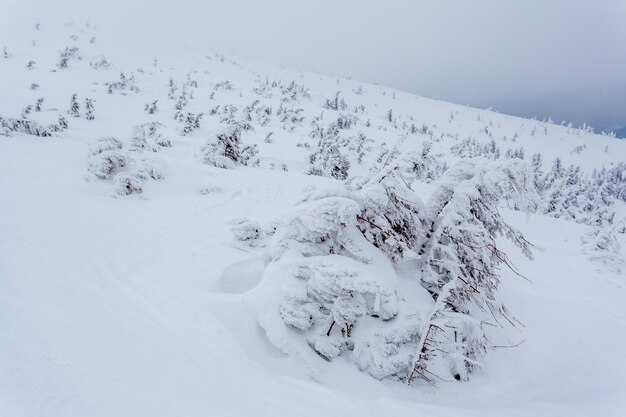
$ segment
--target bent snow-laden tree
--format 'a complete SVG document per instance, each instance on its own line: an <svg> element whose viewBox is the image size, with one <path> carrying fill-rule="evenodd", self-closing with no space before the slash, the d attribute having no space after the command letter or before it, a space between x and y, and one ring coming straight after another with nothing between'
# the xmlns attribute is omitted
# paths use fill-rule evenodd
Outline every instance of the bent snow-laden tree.
<svg viewBox="0 0 626 417"><path fill-rule="evenodd" d="M514 200L518 206L524 195L529 195L533 178L523 165L514 163L481 165L462 163L444 174L436 191L431 197L427 212L428 229L419 250L420 273L422 284L429 292L435 301L416 348L415 358L406 377L408 382L416 374L429 381L447 367L456 380L467 379L469 370L477 366L488 345L483 329L489 318L498 326L502 320L514 325L515 321L506 308L496 297L499 280L499 267L504 265L515 271L506 254L497 247L495 237L503 235L517 245L526 256L531 257L530 245L521 233L506 223L498 212L498 204L501 199Z"/></svg>
<svg viewBox="0 0 626 417"><path fill-rule="evenodd" d="M483 325L516 321L496 296L499 279L498 267L505 265L513 268L506 255L496 245L496 238L502 235L513 241L529 257L530 246L520 233L505 222L497 211L501 199L513 200L518 207L532 184L532 175L522 162L464 162L446 172L435 183L436 189L424 204L402 175L401 163L391 161L369 179L355 179L335 188L310 190L300 201L293 214L280 222L269 244L271 261L258 288L253 291L261 305L259 323L273 343L283 351L305 357L310 349L327 360L342 355L376 378L392 377L409 381L417 375L430 382L434 379L467 379L469 372L478 364L488 345ZM399 279L396 268L412 271L410 280Z"/></svg>

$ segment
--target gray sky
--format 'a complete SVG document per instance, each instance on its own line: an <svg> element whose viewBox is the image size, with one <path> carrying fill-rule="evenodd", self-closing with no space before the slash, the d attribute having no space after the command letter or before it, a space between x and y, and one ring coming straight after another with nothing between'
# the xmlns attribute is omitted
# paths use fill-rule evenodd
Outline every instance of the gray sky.
<svg viewBox="0 0 626 417"><path fill-rule="evenodd" d="M491 107L504 113L570 121L576 124L589 123L600 129L626 125L626 0L334 0L297 1L293 0L231 0L225 1L173 0L0 0L9 18L38 9L44 10L47 16L65 20L82 19L99 23L102 28L112 25L121 30L134 28L184 38L195 46L207 45L213 49L335 74L394 87L425 96L480 107Z"/></svg>

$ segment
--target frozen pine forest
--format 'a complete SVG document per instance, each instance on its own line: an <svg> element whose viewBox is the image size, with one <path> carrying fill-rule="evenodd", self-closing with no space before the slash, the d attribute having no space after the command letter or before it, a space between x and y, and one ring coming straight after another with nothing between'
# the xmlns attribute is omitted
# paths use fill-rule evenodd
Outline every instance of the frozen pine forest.
<svg viewBox="0 0 626 417"><path fill-rule="evenodd" d="M587 125L524 118L428 99L379 85L140 38L140 48L124 48L114 29L77 21L58 26L42 21L0 40L0 415L9 417L128 416L552 416L625 416L626 402L626 142Z"/></svg>

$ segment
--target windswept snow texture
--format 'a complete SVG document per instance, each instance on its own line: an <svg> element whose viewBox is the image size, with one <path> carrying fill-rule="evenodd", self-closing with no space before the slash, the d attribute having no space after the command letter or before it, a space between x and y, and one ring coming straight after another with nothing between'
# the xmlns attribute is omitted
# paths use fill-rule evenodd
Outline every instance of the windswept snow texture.
<svg viewBox="0 0 626 417"><path fill-rule="evenodd" d="M551 416L626 416L626 241L624 169L626 142L590 130L519 118L418 97L379 86L229 58L204 51L190 51L160 40L142 39L137 49L101 30L79 23L58 27L42 24L4 41L0 55L0 383L0 415L9 417L132 416ZM444 170L465 159L533 162L535 186L544 194L527 208L503 203L500 214L533 244L534 260L529 260L505 239L498 241L524 279L503 267L498 297L523 325L494 332L493 346L468 382L441 382L433 386L417 379L409 386L391 378L378 381L342 355L329 362L310 350L276 348L277 340L291 328L265 314L282 280L269 278L280 266L272 257L278 233L298 235L280 227L281 221L293 218L301 195L372 175L391 158L400 158L415 175L409 181L418 195L428 196ZM366 305L387 320L399 312L396 303L433 303L429 295L414 279L410 262L394 269L386 257L367 264L345 264L368 277L371 286L387 297ZM310 265L320 292L328 286L324 262ZM388 290L391 281L401 283L395 299ZM343 215L354 215L354 207L342 206ZM540 151L543 163L531 158ZM332 353L336 346L320 346Z"/></svg>

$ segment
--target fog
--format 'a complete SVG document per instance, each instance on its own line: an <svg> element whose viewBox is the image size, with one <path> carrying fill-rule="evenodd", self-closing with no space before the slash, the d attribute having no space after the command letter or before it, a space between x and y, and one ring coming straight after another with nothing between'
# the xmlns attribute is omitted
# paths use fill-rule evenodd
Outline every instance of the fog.
<svg viewBox="0 0 626 417"><path fill-rule="evenodd" d="M89 21L130 33L136 30L165 38L176 37L191 45L338 75L394 87L428 97L479 107L491 107L503 113L591 124L598 129L615 129L626 125L626 0L457 0L398 0L376 1L363 0L269 1L240 0L222 1L178 0L96 1L61 0L57 1L1 0L0 23L43 21Z"/></svg>

